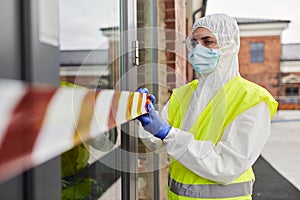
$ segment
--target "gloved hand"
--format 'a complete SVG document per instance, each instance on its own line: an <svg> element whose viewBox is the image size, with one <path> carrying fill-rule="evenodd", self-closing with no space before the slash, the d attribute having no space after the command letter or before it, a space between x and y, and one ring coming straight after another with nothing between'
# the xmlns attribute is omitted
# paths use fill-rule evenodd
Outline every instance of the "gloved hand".
<svg viewBox="0 0 300 200"><path fill-rule="evenodd" d="M167 135L169 132L171 128L157 113L154 108L153 104L151 104L155 101L155 97L150 95L150 100L151 98L152 103L149 103L147 106L149 113L148 113L137 118L142 124L145 130L149 132L155 136L161 139L164 139ZM149 94L149 91L145 88L143 88L136 91L141 91Z"/></svg>
<svg viewBox="0 0 300 200"><path fill-rule="evenodd" d="M144 126L142 122L142 124L145 130L149 132L153 135L161 139L164 139L168 134L171 128L157 113L152 104L149 104L148 107L149 113L144 115L147 115L148 119L147 120L147 124L144 123Z"/></svg>

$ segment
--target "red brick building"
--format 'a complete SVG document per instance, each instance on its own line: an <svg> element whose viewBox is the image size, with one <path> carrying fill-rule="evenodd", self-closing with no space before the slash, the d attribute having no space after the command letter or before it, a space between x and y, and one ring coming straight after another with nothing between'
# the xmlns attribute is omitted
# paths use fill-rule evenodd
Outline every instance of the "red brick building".
<svg viewBox="0 0 300 200"><path fill-rule="evenodd" d="M296 53L299 52L299 44L281 44L281 34L287 27L290 21L284 20L254 19L238 18L237 19L240 30L241 40L239 56L240 72L241 76L262 86L268 90L279 102L279 109L299 109L299 94L300 56Z"/></svg>

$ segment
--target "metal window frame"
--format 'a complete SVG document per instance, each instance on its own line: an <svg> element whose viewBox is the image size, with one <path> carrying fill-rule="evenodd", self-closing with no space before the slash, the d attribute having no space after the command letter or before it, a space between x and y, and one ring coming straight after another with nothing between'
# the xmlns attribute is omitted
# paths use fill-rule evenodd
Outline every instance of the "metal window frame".
<svg viewBox="0 0 300 200"><path fill-rule="evenodd" d="M134 91L137 87L137 71L135 67L135 63L136 53L134 44L136 43L137 39L137 4L136 0L120 0L120 58L120 75L121 80L120 89L125 90ZM137 154L138 150L138 140L137 135L135 129L134 122L129 122L121 127L122 132L121 139L121 146L122 152L121 159L121 163L123 171L121 172L122 200L131 200L138 199L138 184L137 182L138 176L137 172L138 168L138 158ZM124 80L121 77L123 76L129 77ZM127 153L129 152L135 152L133 153ZM127 133L131 133L130 135Z"/></svg>

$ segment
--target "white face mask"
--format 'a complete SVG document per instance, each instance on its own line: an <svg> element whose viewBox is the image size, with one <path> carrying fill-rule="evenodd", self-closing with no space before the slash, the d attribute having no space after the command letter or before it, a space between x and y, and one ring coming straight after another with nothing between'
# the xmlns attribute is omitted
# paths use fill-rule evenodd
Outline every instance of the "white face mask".
<svg viewBox="0 0 300 200"><path fill-rule="evenodd" d="M205 47L199 44L198 44L193 48L192 48L189 54L189 59L191 63L194 70L199 74L208 74L212 72L216 67L218 63L221 53L220 49L213 49Z"/></svg>

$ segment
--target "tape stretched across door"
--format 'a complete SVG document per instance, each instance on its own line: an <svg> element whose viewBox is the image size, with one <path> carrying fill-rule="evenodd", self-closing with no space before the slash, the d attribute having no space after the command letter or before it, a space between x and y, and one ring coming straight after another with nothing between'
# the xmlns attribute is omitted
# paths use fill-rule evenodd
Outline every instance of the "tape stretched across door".
<svg viewBox="0 0 300 200"><path fill-rule="evenodd" d="M110 90L101 90L99 91L80 88L61 87L57 88L49 86L30 86L18 81L0 79L0 87L1 91L0 98L0 183L26 170L41 164L51 159L72 148L78 144L89 139L100 135L112 128L129 121L143 114L147 113L146 106L149 96L144 93Z"/></svg>

